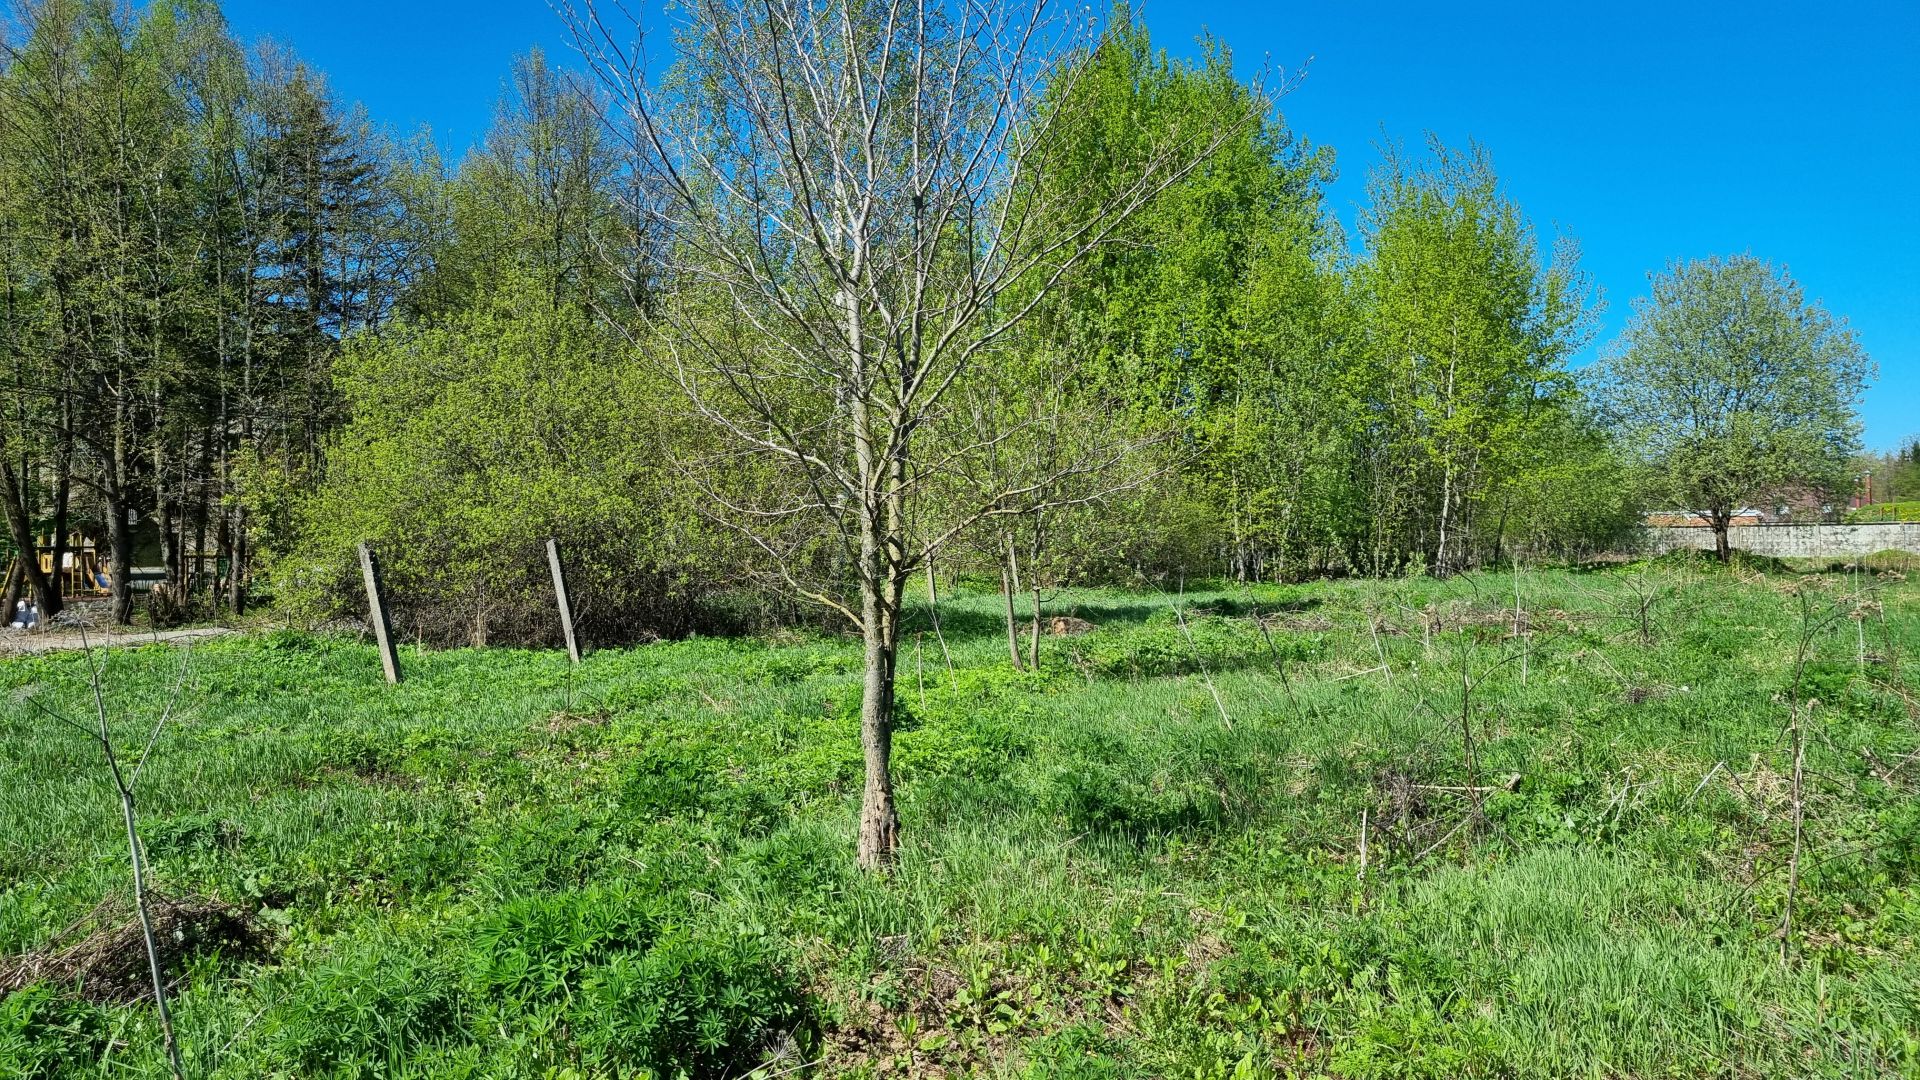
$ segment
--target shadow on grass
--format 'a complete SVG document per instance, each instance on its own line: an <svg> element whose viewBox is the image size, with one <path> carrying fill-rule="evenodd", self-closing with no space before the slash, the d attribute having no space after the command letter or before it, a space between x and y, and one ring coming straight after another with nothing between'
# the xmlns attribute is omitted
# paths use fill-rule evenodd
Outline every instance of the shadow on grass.
<svg viewBox="0 0 1920 1080"><path fill-rule="evenodd" d="M1267 601L1207 594L1179 597L1168 593L1161 600L1109 600L1068 597L1042 603L1043 619L1063 615L1089 621L1097 628L1143 626L1156 617L1169 618L1176 605L1189 617L1210 616L1241 618L1308 611L1323 605L1320 597ZM968 594L957 604L943 597L940 607L940 629L952 640L1005 635L1005 620L998 594ZM933 629L923 600L909 603L903 625L908 632ZM1016 605L1016 620L1024 633L1031 617L1031 597L1021 597ZM975 606L989 600L994 606Z"/></svg>

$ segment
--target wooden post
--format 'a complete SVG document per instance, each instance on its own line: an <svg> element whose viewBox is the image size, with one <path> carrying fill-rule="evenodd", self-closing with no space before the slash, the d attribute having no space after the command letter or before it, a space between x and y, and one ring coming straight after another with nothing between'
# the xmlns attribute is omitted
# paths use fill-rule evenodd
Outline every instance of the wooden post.
<svg viewBox="0 0 1920 1080"><path fill-rule="evenodd" d="M570 659L574 663L579 663L581 656L576 636L571 607L571 602L557 545L557 539L549 539L546 546L560 618Z"/></svg>
<svg viewBox="0 0 1920 1080"><path fill-rule="evenodd" d="M396 649L392 640L390 623L384 599L377 561L367 545L361 542L358 547L369 604L369 619L374 629L386 678L391 685L403 681Z"/></svg>

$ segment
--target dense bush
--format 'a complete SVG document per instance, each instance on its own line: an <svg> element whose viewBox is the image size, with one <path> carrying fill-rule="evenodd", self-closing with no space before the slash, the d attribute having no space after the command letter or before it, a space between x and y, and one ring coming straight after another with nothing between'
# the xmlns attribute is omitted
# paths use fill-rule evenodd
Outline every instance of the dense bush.
<svg viewBox="0 0 1920 1080"><path fill-rule="evenodd" d="M664 403L668 389L645 368L628 361L610 331L580 307L554 307L524 282L509 279L471 308L433 323L403 322L346 350L335 372L351 420L333 437L325 483L300 505L295 545L274 560L274 591L290 613L312 622L366 610L355 546L366 541L380 558L399 637L439 644L556 643L560 635L544 542L558 539L582 635L599 645L681 634L709 623L708 595L728 561L706 538L684 503L688 493L674 483L671 457L686 435Z"/></svg>
<svg viewBox="0 0 1920 1080"><path fill-rule="evenodd" d="M644 952L621 952L591 973L579 1006L580 1040L587 1063L622 1075L635 1070L665 1078L741 1075L753 1069L781 1039L789 1037L802 1009L799 991L778 971L774 952L760 937L743 932L694 934L678 928L669 930Z"/></svg>

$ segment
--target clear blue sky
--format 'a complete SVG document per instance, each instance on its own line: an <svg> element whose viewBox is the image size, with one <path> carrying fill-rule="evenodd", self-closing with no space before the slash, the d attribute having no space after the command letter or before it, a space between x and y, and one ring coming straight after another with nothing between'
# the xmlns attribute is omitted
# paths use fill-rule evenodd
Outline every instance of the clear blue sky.
<svg viewBox="0 0 1920 1080"><path fill-rule="evenodd" d="M1144 13L1158 44L1186 54L1203 28L1223 39L1249 73L1264 64L1308 73L1280 107L1297 133L1337 151L1340 174L1331 196L1349 224L1383 137L1417 146L1428 130L1455 145L1475 138L1488 148L1511 191L1545 234L1562 229L1577 237L1609 307L1593 353L1618 333L1649 272L1674 259L1746 251L1787 266L1809 293L1851 322L1881 369L1864 407L1867 444L1885 450L1920 425L1920 1L1858 0L1824 5L1690 0L1606 5L1400 2L1299 4L1148 1ZM328 75L339 98L363 102L373 117L404 135L428 125L441 146L457 154L484 133L512 58L537 43L564 62L571 49L560 20L542 0L335 0L326 4L228 0L227 13L238 36L279 40ZM635 7L658 13L658 0Z"/></svg>

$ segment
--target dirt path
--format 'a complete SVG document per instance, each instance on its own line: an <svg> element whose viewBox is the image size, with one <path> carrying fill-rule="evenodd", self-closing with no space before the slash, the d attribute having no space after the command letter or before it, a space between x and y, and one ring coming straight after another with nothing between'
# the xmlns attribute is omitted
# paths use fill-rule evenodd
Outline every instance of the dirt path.
<svg viewBox="0 0 1920 1080"><path fill-rule="evenodd" d="M162 642L194 641L237 633L235 629L220 627L202 627L157 632L124 631L107 633L89 632L84 639L76 629L60 628L45 632L0 629L0 656L37 654L65 650L77 650L89 645L100 648L122 648Z"/></svg>

